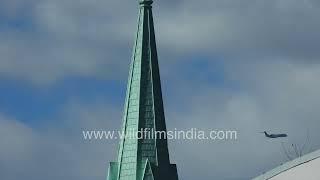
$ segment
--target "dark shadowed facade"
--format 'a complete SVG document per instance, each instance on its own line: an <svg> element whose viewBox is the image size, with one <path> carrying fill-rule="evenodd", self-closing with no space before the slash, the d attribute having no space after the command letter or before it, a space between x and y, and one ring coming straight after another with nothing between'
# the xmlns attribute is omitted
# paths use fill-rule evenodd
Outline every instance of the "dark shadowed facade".
<svg viewBox="0 0 320 180"><path fill-rule="evenodd" d="M157 52L155 38L152 11L152 0L140 0L139 3L140 4L137 33L133 51L133 55L130 67L126 97L123 118L123 132L127 133L134 132L143 129L152 129L155 131L166 131L164 111L158 62ZM140 139L132 138L123 138L120 142L117 161L110 163L107 180L178 180L177 168L175 164L171 164L169 158L167 139L149 138Z"/></svg>

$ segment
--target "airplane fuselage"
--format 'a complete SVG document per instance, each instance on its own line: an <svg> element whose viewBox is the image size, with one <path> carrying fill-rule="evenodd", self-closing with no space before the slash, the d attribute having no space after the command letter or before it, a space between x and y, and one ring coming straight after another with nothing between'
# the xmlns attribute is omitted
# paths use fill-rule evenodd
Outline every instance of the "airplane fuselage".
<svg viewBox="0 0 320 180"><path fill-rule="evenodd" d="M274 138L287 137L287 134L268 134L265 130L264 132L265 136L269 138Z"/></svg>

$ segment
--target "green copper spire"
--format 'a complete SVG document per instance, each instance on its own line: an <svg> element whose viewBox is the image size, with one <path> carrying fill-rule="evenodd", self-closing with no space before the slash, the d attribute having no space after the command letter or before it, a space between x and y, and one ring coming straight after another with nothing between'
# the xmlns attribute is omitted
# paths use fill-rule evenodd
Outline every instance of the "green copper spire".
<svg viewBox="0 0 320 180"><path fill-rule="evenodd" d="M129 74L125 104L123 118L123 132L128 133L140 131L142 129L153 129L153 131L158 131L165 132L166 128L159 70L157 53L151 4L154 2L151 0L139 0L140 7L139 10L138 27ZM177 170L175 164L170 164L167 141L168 140L151 137L141 139L127 138L121 139L118 154L118 158L116 162L111 161L107 180L178 180Z"/></svg>

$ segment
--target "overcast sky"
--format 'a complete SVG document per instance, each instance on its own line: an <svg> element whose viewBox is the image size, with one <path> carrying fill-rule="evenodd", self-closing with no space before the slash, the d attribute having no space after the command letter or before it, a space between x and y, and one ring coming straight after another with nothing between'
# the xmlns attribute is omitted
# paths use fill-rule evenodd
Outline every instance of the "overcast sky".
<svg viewBox="0 0 320 180"><path fill-rule="evenodd" d="M160 67L163 89L167 125L168 129L181 128L202 128L238 130L238 141L182 141L174 140L169 142L171 161L177 164L180 180L209 179L228 180L247 180L273 168L287 160L282 148L282 143L289 149L291 144L303 145L309 136L310 141L307 145L306 153L320 148L320 94L320 20L320 1L316 0L166 0L157 0L153 6ZM121 126L121 120L128 73L138 13L138 0L3 0L0 3L0 176L1 180L18 180L22 179L35 180L105 180L109 162L116 160L117 141L83 141L82 130L89 129L118 130ZM290 137L280 140L266 139L259 131L286 132Z"/></svg>

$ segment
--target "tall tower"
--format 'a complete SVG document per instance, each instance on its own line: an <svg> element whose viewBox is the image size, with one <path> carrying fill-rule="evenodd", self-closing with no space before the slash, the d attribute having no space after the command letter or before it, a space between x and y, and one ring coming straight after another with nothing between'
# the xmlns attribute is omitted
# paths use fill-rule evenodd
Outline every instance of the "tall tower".
<svg viewBox="0 0 320 180"><path fill-rule="evenodd" d="M132 60L130 67L125 104L123 118L123 131L127 134L147 129L159 132L165 132L166 128L161 87L157 53L152 12L152 0L139 0L140 7L139 9L138 28L135 41ZM116 162L111 162L109 168L107 180L178 180L177 168L175 164L170 164L167 140L163 138L149 137L141 138L125 138L121 139L118 151L118 158Z"/></svg>

